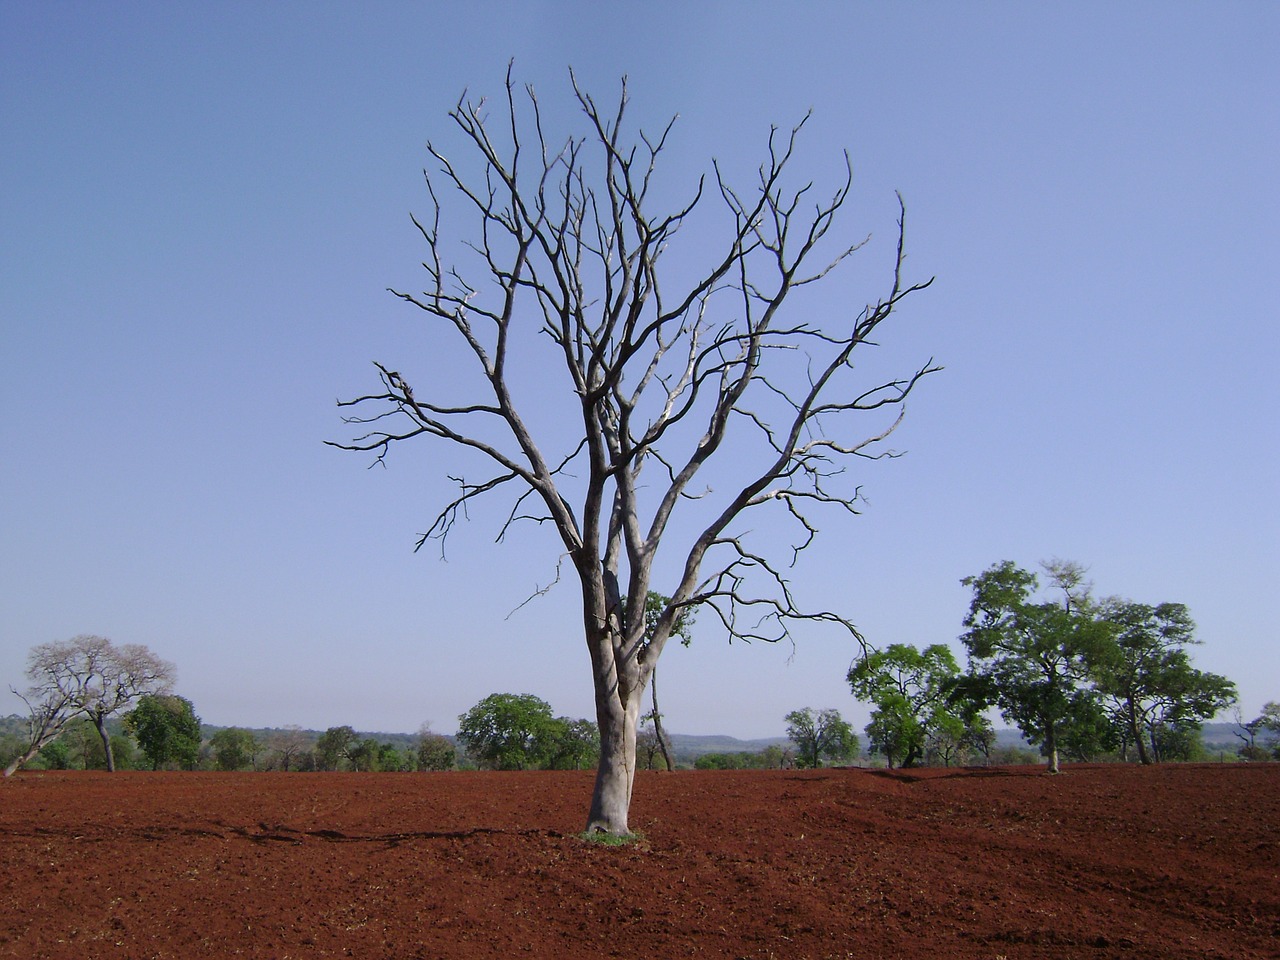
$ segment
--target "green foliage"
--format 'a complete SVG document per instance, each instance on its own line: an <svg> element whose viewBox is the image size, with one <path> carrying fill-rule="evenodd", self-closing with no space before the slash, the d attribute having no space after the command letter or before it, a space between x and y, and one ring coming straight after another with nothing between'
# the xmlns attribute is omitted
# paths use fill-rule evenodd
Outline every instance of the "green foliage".
<svg viewBox="0 0 1280 960"><path fill-rule="evenodd" d="M646 596L645 615L645 638L650 639L655 635L662 615L670 601L671 598L651 589ZM692 630L695 620L695 607L681 607L675 615L668 635L674 638L678 637L681 644L687 647L691 644ZM626 610L626 599L624 596L621 601L622 609Z"/></svg>
<svg viewBox="0 0 1280 960"><path fill-rule="evenodd" d="M369 737L357 739L349 745L346 751L346 756L354 770L358 772L372 772L378 770L378 761L380 745L376 739Z"/></svg>
<svg viewBox="0 0 1280 960"><path fill-rule="evenodd" d="M1183 743L1194 729L1197 742L1199 725L1236 700L1235 685L1221 676L1194 669L1185 647L1199 642L1194 638L1195 626L1185 606L1174 602L1153 606L1113 598L1098 606L1097 616L1110 627L1108 642L1093 660L1092 675L1097 689L1105 699L1118 741L1135 748L1144 764L1186 755L1192 749Z"/></svg>
<svg viewBox="0 0 1280 960"><path fill-rule="evenodd" d="M200 720L190 700L178 696L159 694L147 694L138 700L138 705L124 715L124 727L132 734L148 763L154 771L171 764L188 771L195 768L200 756Z"/></svg>
<svg viewBox="0 0 1280 960"><path fill-rule="evenodd" d="M789 712L784 719L787 724L787 736L796 746L796 761L798 765L815 768L821 766L823 758L837 762L849 759L856 754L859 746L858 739L851 727L835 709L825 709L816 713L811 707Z"/></svg>
<svg viewBox="0 0 1280 960"><path fill-rule="evenodd" d="M846 678L858 700L875 704L866 732L873 749L885 755L889 766L912 766L924 759L930 747L949 763L959 753L966 726L964 716L967 711L949 696L961 671L950 649L944 644L931 645L922 651L910 644L892 644L883 650L871 652L851 667Z"/></svg>
<svg viewBox="0 0 1280 960"><path fill-rule="evenodd" d="M417 763L420 770L436 771L451 770L456 764L456 748L448 738L425 729L419 735L417 750Z"/></svg>
<svg viewBox="0 0 1280 960"><path fill-rule="evenodd" d="M329 728L318 738L314 750L317 767L321 770L331 771L339 769L342 762L349 759L349 750L357 742L357 735L351 726L344 725Z"/></svg>
<svg viewBox="0 0 1280 960"><path fill-rule="evenodd" d="M600 737L598 727L593 721L563 717L557 719L548 731L545 764L552 769L587 769L598 763L600 748Z"/></svg>
<svg viewBox="0 0 1280 960"><path fill-rule="evenodd" d="M745 769L752 766L751 753L745 752L723 753L713 752L700 755L694 761L694 768L700 770L716 770Z"/></svg>
<svg viewBox="0 0 1280 960"><path fill-rule="evenodd" d="M479 766L492 769L513 770L536 768L544 765L554 756L556 747L565 735L563 724L553 716L550 705L536 696L496 693L490 695L459 717L458 741Z"/></svg>
<svg viewBox="0 0 1280 960"><path fill-rule="evenodd" d="M61 740L56 740L44 746L40 751L38 757L40 764L44 769L57 770L71 769L71 751L69 746Z"/></svg>
<svg viewBox="0 0 1280 960"><path fill-rule="evenodd" d="M256 766L256 759L261 746L253 734L241 728L229 727L218 731L210 738L209 743L216 769L224 771L234 771Z"/></svg>
<svg viewBox="0 0 1280 960"><path fill-rule="evenodd" d="M1038 585L1037 576L1005 560L976 577L965 578L962 583L973 588L973 599L963 625L969 629L961 638L970 655L970 670L985 681L1006 720L1015 724L1030 743L1042 745L1051 771L1057 772L1060 742L1071 724L1083 725L1075 734L1081 740L1086 730L1098 728L1097 720L1103 709L1096 694L1086 683L1090 666L1107 640L1108 630L1087 612L1087 588L1082 586L1083 572L1077 565L1054 561L1044 567L1062 594L1061 601L1035 600L1033 595Z"/></svg>

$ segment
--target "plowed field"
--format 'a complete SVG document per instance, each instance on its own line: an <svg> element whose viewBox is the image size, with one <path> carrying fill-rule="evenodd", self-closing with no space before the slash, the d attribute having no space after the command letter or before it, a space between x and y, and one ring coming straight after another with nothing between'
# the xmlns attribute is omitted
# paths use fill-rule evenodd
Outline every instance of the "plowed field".
<svg viewBox="0 0 1280 960"><path fill-rule="evenodd" d="M616 849L579 840L591 785L589 773L294 774L126 773L21 773L0 785L0 956L25 958L511 958L954 958L1243 959L1280 957L1280 764L1158 767L1068 766L1055 778L1031 768L894 772L858 770L645 773L638 777L631 823L645 839Z"/></svg>

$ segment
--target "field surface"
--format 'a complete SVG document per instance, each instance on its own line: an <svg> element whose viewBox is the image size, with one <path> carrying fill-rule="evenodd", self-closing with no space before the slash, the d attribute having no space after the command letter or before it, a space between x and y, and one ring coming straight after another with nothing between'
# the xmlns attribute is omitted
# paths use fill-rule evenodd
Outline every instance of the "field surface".
<svg viewBox="0 0 1280 960"><path fill-rule="evenodd" d="M1058 778L1030 769L895 771L844 770L645 773L638 776L631 823L645 839L622 849L587 843L577 837L585 818L592 774L555 772L402 774L22 773L0 784L0 957L43 958L548 958L929 958L1244 959L1280 957L1280 764L1157 767L1067 766Z"/></svg>

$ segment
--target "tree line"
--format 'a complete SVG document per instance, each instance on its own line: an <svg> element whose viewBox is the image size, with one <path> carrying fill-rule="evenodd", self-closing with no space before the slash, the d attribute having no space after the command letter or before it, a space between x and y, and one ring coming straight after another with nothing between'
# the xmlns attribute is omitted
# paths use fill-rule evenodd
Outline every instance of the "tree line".
<svg viewBox="0 0 1280 960"><path fill-rule="evenodd" d="M1051 773L1061 760L1134 760L1145 763L1199 758L1201 724L1237 701L1234 682L1193 666L1188 648L1199 643L1188 609L1179 603L1146 604L1118 597L1096 597L1080 564L1054 560L1042 564L1045 579L1006 560L961 581L973 591L959 640L968 658L963 669L949 644L892 644L868 651L850 666L846 679L855 698L873 706L866 732L868 755L891 766L1000 762L991 715L996 711L1042 754ZM425 729L414 738L378 739L341 725L313 735L293 726L261 736L238 727L220 728L206 738L191 701L172 693L176 669L143 646L86 635L33 647L28 659L29 688L17 693L28 707L27 718L11 718L0 735L0 759L7 775L26 763L52 768L382 771L443 770L464 767L504 770L590 768L600 761L599 725L588 719L556 716L548 703L532 694L491 693L461 716L455 740ZM837 710L803 708L784 717L789 746L773 745L763 751L704 754L692 764L707 769L823 765L859 758L862 742ZM1238 755L1250 760L1280 759L1280 705L1270 701L1253 721L1237 715ZM637 766L670 769L676 765L651 683L652 704L637 733ZM688 643L694 612L682 613L676 636ZM652 620L663 609L667 598L652 594L646 612Z"/></svg>

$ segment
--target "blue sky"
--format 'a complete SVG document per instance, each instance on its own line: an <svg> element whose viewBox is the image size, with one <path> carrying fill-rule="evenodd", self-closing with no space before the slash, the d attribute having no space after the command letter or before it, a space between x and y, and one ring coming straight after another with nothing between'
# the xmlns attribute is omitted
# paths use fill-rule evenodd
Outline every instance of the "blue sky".
<svg viewBox="0 0 1280 960"><path fill-rule="evenodd" d="M1280 261L1279 8L1266 3L894 4L644 3L292 4L0 3L0 682L19 686L29 646L86 632L146 645L178 665L180 691L209 723L454 731L458 714L492 691L536 692L562 714L591 715L590 680L571 587L511 612L554 572L556 546L535 533L495 546L493 517L480 516L450 542L449 562L411 548L447 492L448 450L404 448L384 471L323 444L345 436L334 401L375 385L373 359L404 367L441 348L385 287L415 288L423 249L407 215L424 209L425 141L456 146L445 114L464 89L497 95L510 58L562 130L575 121L566 68L605 101L628 74L635 119L650 129L678 112L668 174L672 185L692 183L713 157L746 174L758 163L770 123L788 127L812 107L798 165L830 184L848 147L856 170L848 238L873 237L849 279L814 297L815 310L838 310L843 295L882 280L893 238L896 189L907 201L909 270L936 283L909 303L883 349L896 363L935 358L947 369L922 385L894 442L908 456L865 466L865 515L833 526L799 575L807 596L847 612L874 644L956 642L968 597L959 580L1005 558L1027 566L1054 556L1086 563L1099 593L1187 604L1199 625L1198 665L1236 680L1246 716L1280 695L1272 601L1280 573L1276 263ZM865 723L842 678L854 651L836 635L800 634L795 646L727 646L708 622L690 649L670 648L659 673L668 726L681 732L779 736L789 709L832 706ZM4 692L0 714L22 706Z"/></svg>

